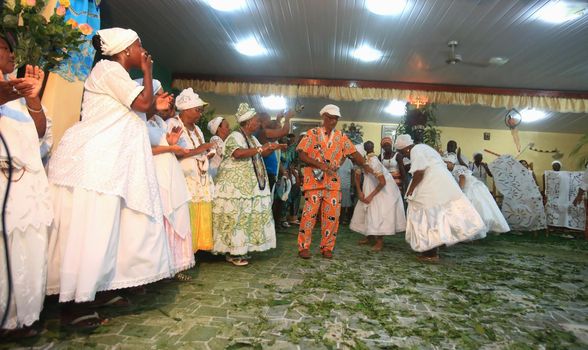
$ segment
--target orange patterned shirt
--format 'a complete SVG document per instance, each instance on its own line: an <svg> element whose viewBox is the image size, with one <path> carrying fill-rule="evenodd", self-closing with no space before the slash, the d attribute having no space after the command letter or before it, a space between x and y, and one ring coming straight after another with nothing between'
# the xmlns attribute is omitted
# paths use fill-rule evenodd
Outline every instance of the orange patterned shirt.
<svg viewBox="0 0 588 350"><path fill-rule="evenodd" d="M308 130L306 135L297 146L297 150L302 151L312 158L324 163L334 166L338 168L343 158L356 152L355 147L348 137L339 130L333 130L330 135L326 135L323 127L319 127ZM340 179L336 172L327 174L326 171L323 178L320 182L313 175L313 167L307 166L303 168L304 180L302 186L302 190L316 190L323 189L337 191L340 189Z"/></svg>

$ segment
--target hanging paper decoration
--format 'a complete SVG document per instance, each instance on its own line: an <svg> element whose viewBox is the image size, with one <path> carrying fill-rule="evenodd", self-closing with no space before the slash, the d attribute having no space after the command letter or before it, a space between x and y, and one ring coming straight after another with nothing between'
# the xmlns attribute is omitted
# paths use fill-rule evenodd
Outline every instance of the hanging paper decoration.
<svg viewBox="0 0 588 350"><path fill-rule="evenodd" d="M84 34L85 41L80 47L80 51L75 53L68 59L64 61L56 68L51 71L57 74L69 81L73 81L77 80L84 81L90 73L94 57L95 51L92 45L91 40L96 31L100 29L100 19L99 0L59 0L56 5L56 12L65 15L66 22L72 25L72 27L77 28Z"/></svg>

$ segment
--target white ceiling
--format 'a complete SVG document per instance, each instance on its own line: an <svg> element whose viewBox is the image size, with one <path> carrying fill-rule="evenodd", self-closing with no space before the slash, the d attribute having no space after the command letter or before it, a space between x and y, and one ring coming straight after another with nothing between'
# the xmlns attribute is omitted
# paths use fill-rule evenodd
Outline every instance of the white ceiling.
<svg viewBox="0 0 588 350"><path fill-rule="evenodd" d="M414 82L443 84L588 92L588 15L559 25L546 23L536 19L536 14L549 0L411 0L399 16L377 16L365 9L363 0L248 0L245 8L236 12L223 12L212 9L202 0L107 0L102 8L106 23L135 29L141 37L144 45L158 62L175 74L192 74L198 76L319 78ZM439 106L440 125L501 128L503 111L484 107ZM549 120L528 126L535 129L566 132L582 132L588 130L588 116L579 114L553 114ZM345 113L360 120L385 121L384 101L365 101L360 103L339 102ZM448 40L459 40L457 51L465 61L487 62L490 57L501 56L510 60L505 66L481 68L462 64L446 65ZM237 41L252 36L271 51L265 57L247 57L238 53L233 46ZM361 62L349 55L352 49L366 43L386 53L382 59L372 63ZM307 109L317 112L326 100L309 99ZM237 105L234 99L218 97L221 110L226 104L233 111Z"/></svg>

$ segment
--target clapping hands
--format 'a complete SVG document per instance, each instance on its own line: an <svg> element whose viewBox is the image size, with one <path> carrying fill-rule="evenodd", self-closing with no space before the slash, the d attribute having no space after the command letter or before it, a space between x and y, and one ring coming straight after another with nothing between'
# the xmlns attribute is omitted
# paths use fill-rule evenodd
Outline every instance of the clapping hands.
<svg viewBox="0 0 588 350"><path fill-rule="evenodd" d="M166 139L168 143L168 145L173 146L171 145L176 145L180 138L183 132L183 130L181 126L175 126L177 127L172 127L172 128L169 133L166 134Z"/></svg>

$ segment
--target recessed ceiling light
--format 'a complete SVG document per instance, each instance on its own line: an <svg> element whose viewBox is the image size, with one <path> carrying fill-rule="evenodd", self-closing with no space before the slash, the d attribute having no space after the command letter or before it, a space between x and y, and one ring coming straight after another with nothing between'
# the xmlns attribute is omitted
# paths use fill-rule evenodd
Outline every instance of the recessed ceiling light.
<svg viewBox="0 0 588 350"><path fill-rule="evenodd" d="M226 12L239 10L240 9L244 8L246 4L246 0L207 0L208 5L217 10Z"/></svg>
<svg viewBox="0 0 588 350"><path fill-rule="evenodd" d="M393 116L402 116L406 114L406 103L403 101L396 100L392 100L385 109L385 113L386 112Z"/></svg>
<svg viewBox="0 0 588 350"><path fill-rule="evenodd" d="M240 53L247 56L256 56L263 55L267 54L268 50L260 44L259 44L255 38L250 38L241 41L235 44L236 50Z"/></svg>
<svg viewBox="0 0 588 350"><path fill-rule="evenodd" d="M287 101L285 97L281 96L270 95L272 96L267 96L261 97L261 102L263 106L267 109L272 110L285 110L287 107Z"/></svg>
<svg viewBox="0 0 588 350"><path fill-rule="evenodd" d="M367 62L372 62L377 60L381 58L382 56L382 52L371 47L366 45L362 45L362 46L356 49L352 52L352 56L362 61Z"/></svg>
<svg viewBox="0 0 588 350"><path fill-rule="evenodd" d="M556 1L551 1L540 9L536 14L537 18L543 21L550 23L558 24L562 23L579 18L586 13L588 7L585 3Z"/></svg>
<svg viewBox="0 0 588 350"><path fill-rule="evenodd" d="M534 109L526 109L521 111L522 121L522 122L529 123L538 121L544 119L548 117L547 113L543 111Z"/></svg>
<svg viewBox="0 0 588 350"><path fill-rule="evenodd" d="M366 0L365 4L368 10L375 14L382 15L392 15L397 14L402 12L406 5L406 0Z"/></svg>

